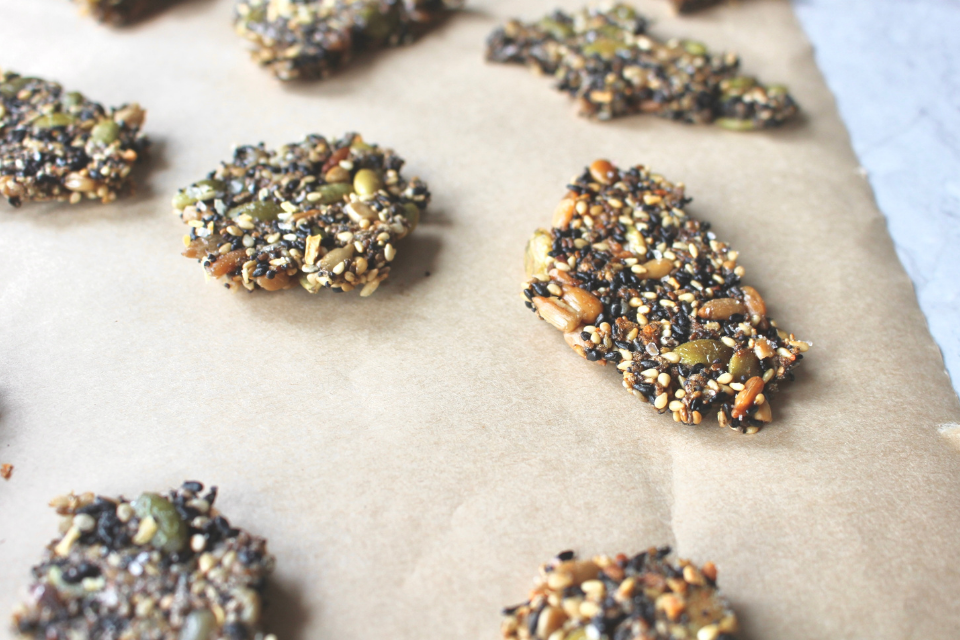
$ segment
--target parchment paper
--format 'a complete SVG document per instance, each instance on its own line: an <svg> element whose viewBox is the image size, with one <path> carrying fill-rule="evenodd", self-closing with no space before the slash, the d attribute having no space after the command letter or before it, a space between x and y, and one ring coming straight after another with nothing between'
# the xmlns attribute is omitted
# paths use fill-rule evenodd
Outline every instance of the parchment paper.
<svg viewBox="0 0 960 640"><path fill-rule="evenodd" d="M805 120L782 131L745 135L640 116L603 124L576 118L569 100L523 69L483 63L483 40L492 28L510 16L538 17L558 5L574 9L580 0L480 0L412 47L366 57L329 82L282 85L248 61L245 44L230 31L230 0L190 0L131 30L110 30L78 17L64 0L0 0L0 66L60 80L106 103L142 102L155 148L137 196L109 205L0 207L0 461L16 464L12 480L0 483L0 610L11 608L57 522L46 500L71 489L130 495L195 479L221 486L221 508L236 524L268 537L279 562L270 618L281 639L498 638L499 607L522 601L540 562L569 547L583 554L629 552L671 543L682 557L718 562L722 587L741 615L745 639L956 638L960 624L960 457L937 432L960 417L943 365L806 42L785 0L749 0L678 21L660 1L636 3L656 19L654 34L692 37L743 53L746 70L789 85L805 111ZM781 325L814 343L793 386L773 399L777 422L752 438L713 426L682 427L624 392L613 369L592 366L570 352L558 332L526 311L519 296L523 245L534 228L546 224L567 180L597 156L623 164L642 163L688 185L693 211L741 251L749 282L761 291ZM350 129L399 151L436 194L430 215L403 245L391 281L369 299L330 293L233 294L203 279L199 265L180 256L183 228L167 204L176 188L200 178L239 143L282 144L314 131L337 136Z"/></svg>

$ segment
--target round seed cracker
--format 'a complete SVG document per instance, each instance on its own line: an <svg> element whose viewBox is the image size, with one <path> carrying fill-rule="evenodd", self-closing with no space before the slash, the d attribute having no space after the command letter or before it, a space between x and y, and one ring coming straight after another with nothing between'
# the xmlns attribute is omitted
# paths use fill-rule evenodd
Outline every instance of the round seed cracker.
<svg viewBox="0 0 960 640"><path fill-rule="evenodd" d="M108 109L77 92L65 92L59 84L7 71L0 73L0 192L14 207L28 201L60 200L76 203L85 198L110 202L129 186L132 167L145 151L148 142L140 132L146 112L136 103Z"/></svg>
<svg viewBox="0 0 960 640"><path fill-rule="evenodd" d="M716 587L716 566L708 562L702 568L682 559L677 566L665 560L671 548L650 549L633 557L620 554L615 557L597 556L589 560L577 560L573 552L564 552L542 567L534 588L525 603L504 609L501 629L504 640L597 640L603 638L623 640L732 640L737 628L737 617Z"/></svg>
<svg viewBox="0 0 960 640"><path fill-rule="evenodd" d="M200 482L187 482L165 496L147 492L131 501L88 494L59 496L50 503L64 519L63 534L48 545L39 564L35 566L27 600L14 612L14 628L21 636L51 639L80 638L152 638L156 640L267 640L261 629L263 591L274 564L265 540L235 527L213 507L218 492L215 486L205 493Z"/></svg>
<svg viewBox="0 0 960 640"><path fill-rule="evenodd" d="M360 288L361 296L370 296L390 273L390 265L397 253L397 242L414 230L431 197L426 185L417 178L407 181L400 174L404 161L391 150L368 144L358 135L351 133L334 142L318 135L309 135L302 142L288 144L273 152L262 145L237 147L232 158L202 180L180 191L173 200L174 210L190 228L183 255L200 261L209 277L225 278L227 287L276 291L298 284L313 294L325 287L345 291Z"/></svg>

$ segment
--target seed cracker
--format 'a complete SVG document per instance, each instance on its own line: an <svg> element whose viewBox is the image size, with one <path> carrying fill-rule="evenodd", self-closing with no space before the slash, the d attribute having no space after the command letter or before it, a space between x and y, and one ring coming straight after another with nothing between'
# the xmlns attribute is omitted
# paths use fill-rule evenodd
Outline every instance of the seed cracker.
<svg viewBox="0 0 960 640"><path fill-rule="evenodd" d="M463 0L302 0L298 2L287 0L239 0L236 5L235 28L240 35L254 43L256 47L252 55L255 61L269 69L281 80L324 78L346 65L359 50L409 44L449 11L460 7Z"/></svg>
<svg viewBox="0 0 960 640"><path fill-rule="evenodd" d="M512 20L492 33L487 42L487 59L493 62L523 64L538 72L555 78L557 89L576 98L581 115L604 120L635 113L651 113L665 118L691 123L713 123L732 130L764 129L781 125L798 111L796 104L783 85L763 85L754 78L739 74L740 59L733 53L711 54L703 43L676 39L662 42L647 34L647 20L626 4L617 4L608 9L586 9L570 14L558 10L533 24Z"/></svg>
<svg viewBox="0 0 960 640"><path fill-rule="evenodd" d="M156 640L270 640L261 630L262 595L274 564L265 540L233 526L215 509L216 487L203 494L203 484L189 481L165 496L147 492L132 501L89 494L60 496L50 503L63 518L62 535L48 544L40 563L32 569L33 577L26 601L14 611L14 630L24 637L55 639L78 638L150 638Z"/></svg>
<svg viewBox="0 0 960 640"><path fill-rule="evenodd" d="M615 557L597 556L589 560L577 560L573 552L565 552L541 567L536 584L525 603L504 609L501 629L503 640L593 640L602 639L633 640L732 640L738 625L736 616L717 588L717 568L709 561L702 568L682 559L677 566L666 560L671 548L650 549L631 558L621 553Z"/></svg>
<svg viewBox="0 0 960 640"><path fill-rule="evenodd" d="M133 165L144 153L148 142L140 132L146 112L136 103L108 109L76 92L64 92L59 84L6 71L0 73L0 193L14 206L20 206L23 202L55 200L77 203L85 198L111 202L131 184L130 175Z"/></svg>
<svg viewBox="0 0 960 640"><path fill-rule="evenodd" d="M199 260L209 276L226 278L228 287L276 291L299 284L313 294L325 287L347 292L359 286L363 297L369 296L388 277L398 241L414 230L431 197L426 185L416 177L407 182L400 174L404 161L391 150L368 144L358 135L351 133L334 142L315 134L271 152L261 145L237 147L232 158L202 180L180 191L172 202L176 213L190 226L190 233L184 237L185 256Z"/></svg>
<svg viewBox="0 0 960 640"><path fill-rule="evenodd" d="M738 253L716 238L708 223L691 218L684 209L689 202L682 183L673 184L642 166L621 170L605 160L596 160L568 186L569 191L554 214L553 229L537 231L527 246L525 259L528 278L522 287L527 306L565 334L566 342L589 361L614 364L622 374L624 387L637 397L653 404L660 413L670 412L678 423L700 424L707 411L716 411L720 424L751 434L773 418L768 395L794 376L792 371L811 345L782 330L767 315L767 305L757 290L741 282L745 269L737 263Z"/></svg>

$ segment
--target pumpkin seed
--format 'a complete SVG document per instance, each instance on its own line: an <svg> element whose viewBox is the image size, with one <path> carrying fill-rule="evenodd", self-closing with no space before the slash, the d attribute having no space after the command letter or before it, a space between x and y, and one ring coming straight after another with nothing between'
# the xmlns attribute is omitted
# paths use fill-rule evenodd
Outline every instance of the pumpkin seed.
<svg viewBox="0 0 960 640"><path fill-rule="evenodd" d="M707 47L702 43L694 41L684 41L683 46L684 50L691 55L696 56L703 56L707 54Z"/></svg>
<svg viewBox="0 0 960 640"><path fill-rule="evenodd" d="M361 196L369 196L375 194L381 188L382 184L380 177L376 172L370 169L361 169L354 177L353 183L355 192Z"/></svg>
<svg viewBox="0 0 960 640"><path fill-rule="evenodd" d="M722 128L733 131L749 131L757 129L757 125L751 120L731 118L719 118L714 122Z"/></svg>
<svg viewBox="0 0 960 640"><path fill-rule="evenodd" d="M601 37L591 43L584 46L583 51L584 55L594 55L606 59L612 59L618 52L627 50L627 47L621 42L605 37Z"/></svg>
<svg viewBox="0 0 960 640"><path fill-rule="evenodd" d="M557 40L562 40L574 36L574 30L572 26L549 17L545 17L538 22L539 26Z"/></svg>
<svg viewBox="0 0 960 640"><path fill-rule="evenodd" d="M104 119L97 123L91 131L91 138L96 141L100 142L105 145L109 145L118 139L120 131L120 125L111 119Z"/></svg>
<svg viewBox="0 0 960 640"><path fill-rule="evenodd" d="M255 201L233 208L228 211L227 216L231 218L236 218L245 214L262 222L276 220L278 215L284 211L283 207L278 203L271 201Z"/></svg>
<svg viewBox="0 0 960 640"><path fill-rule="evenodd" d="M386 39L392 34L396 27L397 20L395 15L391 12L386 14L382 13L376 6L367 6L359 14L361 21L365 23L364 33L367 37L377 41Z"/></svg>
<svg viewBox="0 0 960 640"><path fill-rule="evenodd" d="M4 83L0 84L0 92L4 97L13 98L30 82L39 79L31 77L16 77Z"/></svg>
<svg viewBox="0 0 960 640"><path fill-rule="evenodd" d="M420 219L420 208L414 203L408 202L403 205L403 211L402 215L406 218L410 225L410 231L413 231L418 226Z"/></svg>
<svg viewBox="0 0 960 640"><path fill-rule="evenodd" d="M735 353L730 360L728 370L733 377L733 381L740 382L762 374L762 369L760 361L754 353L748 350L743 350Z"/></svg>
<svg viewBox="0 0 960 640"><path fill-rule="evenodd" d="M325 184L317 188L317 192L321 196L319 201L321 204L328 205L343 201L345 197L354 192L351 184L348 183Z"/></svg>
<svg viewBox="0 0 960 640"><path fill-rule="evenodd" d="M78 92L69 92L64 95L62 101L62 105L67 108L72 108L77 107L81 105L84 99L83 95Z"/></svg>
<svg viewBox="0 0 960 640"><path fill-rule="evenodd" d="M748 90L756 85L756 81L754 78L745 76L739 76L723 80L720 84L721 93L741 92Z"/></svg>
<svg viewBox="0 0 960 640"><path fill-rule="evenodd" d="M32 126L38 129L45 129L68 126L75 123L77 119L72 115L60 112L57 112L40 117L33 121Z"/></svg>
<svg viewBox="0 0 960 640"><path fill-rule="evenodd" d="M698 364L709 365L718 360L723 364L728 364L733 354L733 350L717 340L703 339L689 342L680 345L673 351L680 356L681 363L687 366L692 366Z"/></svg>
<svg viewBox="0 0 960 640"><path fill-rule="evenodd" d="M150 541L153 546L167 552L176 552L183 549L187 541L188 528L171 502L158 494L152 493L143 493L134 501L133 506L135 512L142 520L151 517L156 521L157 528Z"/></svg>
<svg viewBox="0 0 960 640"><path fill-rule="evenodd" d="M226 184L222 181L215 179L202 180L180 191L173 199L173 206L177 209L182 209L199 201L205 201L224 197L226 194Z"/></svg>

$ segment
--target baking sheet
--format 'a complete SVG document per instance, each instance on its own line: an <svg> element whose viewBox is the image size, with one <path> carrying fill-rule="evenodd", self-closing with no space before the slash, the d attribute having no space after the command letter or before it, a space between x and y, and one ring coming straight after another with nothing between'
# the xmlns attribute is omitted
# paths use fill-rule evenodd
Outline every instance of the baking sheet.
<svg viewBox="0 0 960 640"><path fill-rule="evenodd" d="M268 615L281 639L498 638L499 607L522 600L540 562L569 547L583 554L629 552L671 543L682 557L719 564L721 585L742 617L744 638L953 638L960 623L959 457L937 430L960 421L959 406L833 104L787 1L750 0L678 20L661 1L635 3L656 19L654 34L691 37L742 53L746 71L789 84L806 116L782 131L745 135L640 116L601 124L577 118L569 101L523 69L482 62L486 34L509 16L537 17L558 6L576 8L578 0L479 0L414 46L360 59L349 71L326 82L282 85L247 60L245 45L230 30L230 0L188 0L142 25L117 32L80 18L63 0L0 0L0 66L58 80L108 104L139 100L149 111L146 129L156 143L136 196L108 205L0 207L0 461L15 464L13 479L0 483L0 610L12 608L57 520L46 500L71 489L130 495L195 479L221 486L220 508L238 525L268 537L279 562ZM741 251L741 263L783 327L814 343L793 385L773 399L777 422L751 438L712 426L685 428L624 393L614 370L589 365L566 348L559 333L527 312L519 296L523 245L534 228L547 224L568 179L596 157L646 165L688 186L692 211ZM422 227L402 245L392 278L371 299L325 293L235 294L203 279L199 265L180 256L183 228L167 204L177 188L203 176L238 143L282 144L314 131L334 136L349 130L396 149L431 187L435 200Z"/></svg>

